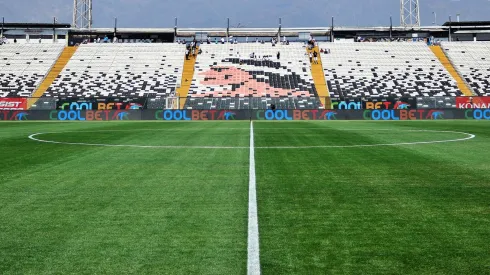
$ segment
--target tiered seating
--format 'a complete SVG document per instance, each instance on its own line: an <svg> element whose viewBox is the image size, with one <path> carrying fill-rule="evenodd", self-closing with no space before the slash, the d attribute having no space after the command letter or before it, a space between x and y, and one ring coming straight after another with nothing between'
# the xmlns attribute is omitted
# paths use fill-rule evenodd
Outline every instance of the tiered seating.
<svg viewBox="0 0 490 275"><path fill-rule="evenodd" d="M474 92L481 96L490 96L490 42L443 42L442 46L455 68L466 81Z"/></svg>
<svg viewBox="0 0 490 275"><path fill-rule="evenodd" d="M59 44L15 44L11 43L0 46L0 97L25 97L30 96L43 79L55 62L60 54L64 46Z"/></svg>
<svg viewBox="0 0 490 275"><path fill-rule="evenodd" d="M330 49L330 54L322 54L322 60L327 84L332 98L344 98L349 97L378 99L387 97L392 98L426 96L455 96L462 95L455 81L445 69L429 48L424 43L389 43L377 42L375 43L323 43L318 46L324 49Z"/></svg>
<svg viewBox="0 0 490 275"><path fill-rule="evenodd" d="M205 44L201 45L202 54L198 55L195 67L195 71L185 107L189 109L233 109L266 108L273 102L277 108L318 108L319 102L311 74L309 61L304 46L299 43L292 43L288 45L279 45L273 46L269 43L264 44L254 43L244 44ZM257 55L256 59L249 57L253 53ZM276 55L280 51L280 60Z"/></svg>
<svg viewBox="0 0 490 275"><path fill-rule="evenodd" d="M154 97L164 97L174 94L177 86L180 85L185 49L184 45L172 44L88 44L81 45L61 73L46 92L45 96L52 97L75 98L85 98L89 97L98 98L102 97L121 98Z"/></svg>

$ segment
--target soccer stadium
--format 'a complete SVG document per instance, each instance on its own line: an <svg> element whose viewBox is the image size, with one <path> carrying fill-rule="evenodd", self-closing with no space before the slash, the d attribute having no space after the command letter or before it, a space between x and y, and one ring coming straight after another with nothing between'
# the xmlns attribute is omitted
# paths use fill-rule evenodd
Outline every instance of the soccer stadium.
<svg viewBox="0 0 490 275"><path fill-rule="evenodd" d="M231 26L229 18L225 27L182 27L158 28L121 27L93 25L92 0L73 0L73 22L18 23L1 20L0 49L0 274L477 274L490 274L490 163L487 151L490 147L490 21L463 21L458 17L441 24L427 25L421 25L419 0L400 0L400 23L377 27L337 25L334 17L326 19L325 27L284 27L280 18L278 26L259 28Z"/></svg>

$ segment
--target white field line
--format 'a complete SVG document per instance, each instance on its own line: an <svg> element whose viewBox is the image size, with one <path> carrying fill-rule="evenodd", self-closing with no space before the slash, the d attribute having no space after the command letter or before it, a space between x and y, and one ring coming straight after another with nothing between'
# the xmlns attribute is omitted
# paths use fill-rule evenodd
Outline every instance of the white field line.
<svg viewBox="0 0 490 275"><path fill-rule="evenodd" d="M409 142L398 143L376 144L333 145L303 146L268 146L254 147L254 149L297 149L320 148L343 148L366 147L393 146L404 145L413 145L428 144L443 143L463 141L475 138L475 135L469 133L453 131L422 130L400 130L378 129L342 129L346 131L388 131L411 132L422 132L445 133L452 133L466 135L466 138L444 140ZM48 132L31 134L27 137L30 139L39 142L56 144L71 145L93 146L108 147L121 147L144 148L184 149L248 149L251 147L245 146L193 146L149 145L114 144L85 143L81 142L68 142L45 140L36 137L43 134L48 134L69 133L70 131L65 131L67 132ZM84 131L87 132L111 132L115 130L102 130L100 131ZM142 131L140 130L118 130L121 131ZM72 131L70 132L78 132L82 133L83 131ZM252 132L253 130L253 126L251 126Z"/></svg>
<svg viewBox="0 0 490 275"><path fill-rule="evenodd" d="M248 245L247 249L248 253L247 260L247 275L260 275L261 271L260 270L259 245L258 215L257 207L256 186L255 162L254 149L254 138L253 123L251 120L250 127L250 142L249 173L249 193L248 216Z"/></svg>

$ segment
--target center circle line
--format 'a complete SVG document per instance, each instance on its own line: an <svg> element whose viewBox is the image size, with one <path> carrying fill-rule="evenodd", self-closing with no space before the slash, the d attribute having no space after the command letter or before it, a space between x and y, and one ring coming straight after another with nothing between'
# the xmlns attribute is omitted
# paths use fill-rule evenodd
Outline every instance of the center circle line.
<svg viewBox="0 0 490 275"><path fill-rule="evenodd" d="M466 138L444 140L409 142L374 144L335 145L324 145L302 146L261 146L253 147L256 149L298 149L321 148L345 148L366 147L389 146L407 145L430 144L454 142L470 140L476 137L475 135L466 132L450 131L428 130L403 130L381 129L339 129L346 131L389 131L412 132L423 132L446 133L452 133L466 135ZM37 136L45 134L74 133L106 132L127 131L158 130L160 129L147 129L133 130L105 130L83 131L46 132L42 133L35 133L28 136L29 139L39 142L46 143L70 145L95 146L104 147L120 147L143 148L154 148L177 149L249 149L249 146L190 146L178 145L174 146L170 145L143 145L121 144L105 144L95 143L73 142L65 142L40 139ZM160 130L168 130L166 129L162 129Z"/></svg>

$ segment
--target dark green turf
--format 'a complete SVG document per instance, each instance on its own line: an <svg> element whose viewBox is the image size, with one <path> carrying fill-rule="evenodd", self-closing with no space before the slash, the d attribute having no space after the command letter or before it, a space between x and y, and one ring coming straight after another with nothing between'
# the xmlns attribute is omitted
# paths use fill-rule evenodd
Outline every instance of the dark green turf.
<svg viewBox="0 0 490 275"><path fill-rule="evenodd" d="M490 166L488 162L488 149L490 145L490 124L485 122L452 121L428 122L390 122L278 123L255 123L255 146L302 144L313 144L312 137L325 132L324 140L336 139L337 144L370 144L400 141L394 133L409 129L427 129L461 131L476 134L476 138L470 141L450 143L382 147L303 149L258 149L256 153L260 240L262 269L264 274L485 274L490 273ZM392 129L393 133L385 136L381 133L373 134L365 129ZM402 131L404 141L410 140L417 141L417 135ZM270 130L275 127L316 128L321 129ZM344 131L348 128L364 129L364 131Z"/></svg>
<svg viewBox="0 0 490 275"><path fill-rule="evenodd" d="M249 121L239 122L201 122L179 123L151 122L92 122L65 123L17 122L0 123L0 274L236 274L246 274L247 245L248 169ZM482 121L335 122L254 122L256 147L283 146L327 146L412 142L465 138L463 134L451 133L417 132L409 130L461 131L477 135L473 140L447 143L353 148L275 149L255 149L259 219L261 268L264 274L490 274L490 169L488 154L490 146L490 123ZM41 143L27 139L28 134L47 132L37 138L63 142L166 146L239 146L245 149L184 149L105 147Z"/></svg>
<svg viewBox="0 0 490 275"><path fill-rule="evenodd" d="M223 145L230 142L229 135L216 135L214 128L223 125L209 123L202 125L191 123L185 125L186 133L161 134L184 125L165 123L0 123L0 150L2 158L0 189L0 273L39 274L46 273L125 274L242 274L246 272L248 168L249 149L236 150L182 149L176 150L77 146L39 143L26 139L28 133L47 131L62 131L123 129L161 129L161 131L144 131L139 135L116 132L112 135L113 141L141 143L145 140L172 139L186 143ZM245 130L235 130L233 144L249 146L249 125L244 123Z"/></svg>

